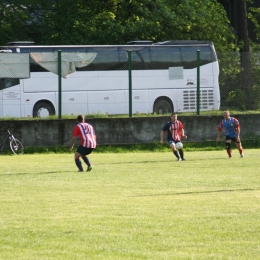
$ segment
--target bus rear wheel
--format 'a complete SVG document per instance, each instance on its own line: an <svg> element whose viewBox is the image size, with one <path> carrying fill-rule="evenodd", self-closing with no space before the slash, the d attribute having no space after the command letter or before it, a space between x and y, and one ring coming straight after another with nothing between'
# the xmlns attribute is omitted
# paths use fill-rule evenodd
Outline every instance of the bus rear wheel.
<svg viewBox="0 0 260 260"><path fill-rule="evenodd" d="M55 110L52 104L45 102L41 102L37 103L34 107L33 112L33 117L47 117L51 115L55 115Z"/></svg>
<svg viewBox="0 0 260 260"><path fill-rule="evenodd" d="M172 113L174 112L172 102L168 100L162 99L158 99L157 101L156 99L154 106L154 111L152 112L159 114L165 114Z"/></svg>

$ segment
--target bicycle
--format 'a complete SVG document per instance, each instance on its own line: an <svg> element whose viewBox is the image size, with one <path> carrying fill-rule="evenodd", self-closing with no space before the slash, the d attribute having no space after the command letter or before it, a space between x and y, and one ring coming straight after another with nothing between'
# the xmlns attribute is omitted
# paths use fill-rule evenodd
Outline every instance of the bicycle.
<svg viewBox="0 0 260 260"><path fill-rule="evenodd" d="M7 139L9 139L10 147L12 152L16 155L24 154L24 148L22 142L18 139L14 137L14 136L9 129L13 128L14 126L15 125L11 125L10 128L5 129L2 135L6 135L5 136L0 146L0 151L3 155L4 145Z"/></svg>

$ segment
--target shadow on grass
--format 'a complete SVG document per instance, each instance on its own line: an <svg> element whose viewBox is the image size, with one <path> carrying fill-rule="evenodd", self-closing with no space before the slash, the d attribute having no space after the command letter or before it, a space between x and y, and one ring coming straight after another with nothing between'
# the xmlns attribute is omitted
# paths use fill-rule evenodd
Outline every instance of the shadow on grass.
<svg viewBox="0 0 260 260"><path fill-rule="evenodd" d="M225 189L220 190L208 191L200 191L182 192L165 193L157 194L143 194L128 196L129 197L145 197L162 196L167 196L184 195L188 195L201 194L216 193L229 192L246 191L253 191L258 190L260 189L255 189L249 188L251 189L231 189L223 190Z"/></svg>
<svg viewBox="0 0 260 260"><path fill-rule="evenodd" d="M187 162L195 162L199 161L208 160L208 158L204 158L198 157L199 158L190 159L187 157L189 159L186 159L186 156L184 161L178 161L176 157L173 157L171 161L171 158L170 160L166 158L165 160L162 160L159 162L164 163L168 163L166 164L172 163L183 164ZM138 164L157 163L158 165L158 161L148 160L144 160L146 161L126 161L114 162L106 163L106 165L112 165L129 164ZM212 158L209 160L227 160L230 158L224 157L221 157L217 158ZM95 165L104 165L104 163L95 163ZM203 168L202 164L200 167ZM194 167L194 165L191 166ZM189 166L188 164L187 166Z"/></svg>
<svg viewBox="0 0 260 260"><path fill-rule="evenodd" d="M37 174L37 175L52 174L65 173L69 173L72 171L50 171L52 172L48 172L32 173L25 173L27 172L21 173L6 173L0 174L0 178L2 176L12 176L27 175L33 175Z"/></svg>

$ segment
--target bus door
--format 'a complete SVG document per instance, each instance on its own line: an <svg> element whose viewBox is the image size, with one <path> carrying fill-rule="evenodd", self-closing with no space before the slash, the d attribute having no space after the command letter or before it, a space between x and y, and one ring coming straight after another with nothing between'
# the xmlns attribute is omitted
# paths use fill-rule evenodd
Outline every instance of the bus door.
<svg viewBox="0 0 260 260"><path fill-rule="evenodd" d="M4 78L6 79L1 79L1 91L0 89L1 94L0 99L1 97L1 116L4 117L20 117L22 116L21 109L21 95L20 80L15 78Z"/></svg>

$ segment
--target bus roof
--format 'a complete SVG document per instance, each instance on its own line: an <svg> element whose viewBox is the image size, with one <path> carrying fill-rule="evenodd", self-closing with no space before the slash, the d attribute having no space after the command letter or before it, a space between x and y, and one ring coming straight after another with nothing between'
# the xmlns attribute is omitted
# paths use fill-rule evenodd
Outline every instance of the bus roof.
<svg viewBox="0 0 260 260"><path fill-rule="evenodd" d="M137 40L133 41L127 42L127 44L132 45L146 45L153 44L153 41L145 40Z"/></svg>
<svg viewBox="0 0 260 260"><path fill-rule="evenodd" d="M101 46L116 46L135 45L179 45L206 44L212 44L212 41L208 41L204 40L205 41L199 40L169 40L161 42L155 42L148 40L136 40L132 41L126 43L128 44L124 44L104 45L34 45L36 44L32 41L17 41L9 42L8 41L7 46L0 46L1 47L11 47L9 46L18 47L22 47L31 46L29 47L35 46L40 47L38 46L44 47L42 46L46 47L51 46L56 47L60 46L69 47L75 46L76 47L82 47Z"/></svg>
<svg viewBox="0 0 260 260"><path fill-rule="evenodd" d="M153 41L145 40L135 40L137 41L133 41L126 43L128 44L108 45L34 45L34 41L19 41L9 42L7 46L0 46L0 52L32 52L41 49L41 51L46 50L48 53L51 49L51 51L55 51L59 49L64 50L70 48L76 49L79 48L109 48L122 47L127 48L128 45L130 49L135 48L149 46L153 47L166 46L188 46L209 45L213 45L213 41L208 41L186 40L181 40L173 41L171 40L162 42L158 42L154 43Z"/></svg>
<svg viewBox="0 0 260 260"><path fill-rule="evenodd" d="M32 41L13 41L15 42L10 42L6 44L9 46L29 46L34 45L34 42Z"/></svg>
<svg viewBox="0 0 260 260"><path fill-rule="evenodd" d="M178 40L174 41L171 40L167 41L154 43L154 45L182 45L203 44L212 44L212 41L205 41L189 40Z"/></svg>

